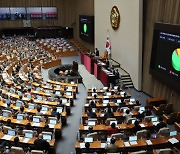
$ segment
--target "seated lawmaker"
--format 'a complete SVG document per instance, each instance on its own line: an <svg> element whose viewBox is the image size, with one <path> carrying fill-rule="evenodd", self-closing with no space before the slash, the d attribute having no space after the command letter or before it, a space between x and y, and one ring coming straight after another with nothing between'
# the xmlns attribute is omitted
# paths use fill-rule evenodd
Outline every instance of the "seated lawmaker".
<svg viewBox="0 0 180 154"><path fill-rule="evenodd" d="M92 108L89 108L88 111L87 116L88 114L88 118L97 118L96 112L95 114L92 110Z"/></svg>
<svg viewBox="0 0 180 154"><path fill-rule="evenodd" d="M109 153L117 153L119 151L119 147L115 144L116 140L115 138L111 138L110 144L106 145L105 150Z"/></svg>
<svg viewBox="0 0 180 154"><path fill-rule="evenodd" d="M90 143L88 142L85 143L85 148L83 148L81 152L84 153L94 153L95 151L94 150L90 148Z"/></svg>
<svg viewBox="0 0 180 154"><path fill-rule="evenodd" d="M112 134L115 134L119 132L118 127L117 128L115 123L113 123L110 125L112 126L107 129L107 133L110 137Z"/></svg>
<svg viewBox="0 0 180 154"><path fill-rule="evenodd" d="M104 116L106 118L113 118L114 117L114 113L112 112L111 108L108 108L107 111Z"/></svg>
<svg viewBox="0 0 180 154"><path fill-rule="evenodd" d="M167 127L167 124L164 122L162 117L159 117L159 123L155 126L155 130L158 132L161 128Z"/></svg>

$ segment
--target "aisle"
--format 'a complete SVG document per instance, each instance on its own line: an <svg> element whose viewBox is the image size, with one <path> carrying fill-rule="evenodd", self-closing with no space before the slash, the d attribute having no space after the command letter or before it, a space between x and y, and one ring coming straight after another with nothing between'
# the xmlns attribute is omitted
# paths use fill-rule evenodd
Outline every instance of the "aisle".
<svg viewBox="0 0 180 154"><path fill-rule="evenodd" d="M79 74L82 76L84 85L86 88L87 89L91 89L93 87L97 87L95 88L99 89L104 87L100 80L99 80L93 75L89 73L86 69L84 65L80 64L79 65Z"/></svg>
<svg viewBox="0 0 180 154"><path fill-rule="evenodd" d="M77 97L78 98L74 100L74 105L71 109L71 114L67 119L67 126L64 127L62 131L62 139L57 143L56 152L58 154L71 154L72 151L75 154L75 144L76 140L77 132L79 129L80 120L82 113L83 105L84 107L85 98L87 95L86 90L83 84L79 84L78 87L79 94L78 92Z"/></svg>

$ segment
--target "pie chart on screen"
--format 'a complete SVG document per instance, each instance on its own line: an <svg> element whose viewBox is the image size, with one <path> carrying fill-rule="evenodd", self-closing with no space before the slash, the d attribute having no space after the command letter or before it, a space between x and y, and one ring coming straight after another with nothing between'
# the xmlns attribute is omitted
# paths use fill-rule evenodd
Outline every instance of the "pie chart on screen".
<svg viewBox="0 0 180 154"><path fill-rule="evenodd" d="M173 68L177 71L180 71L180 48L178 48L174 50L172 54L172 64Z"/></svg>

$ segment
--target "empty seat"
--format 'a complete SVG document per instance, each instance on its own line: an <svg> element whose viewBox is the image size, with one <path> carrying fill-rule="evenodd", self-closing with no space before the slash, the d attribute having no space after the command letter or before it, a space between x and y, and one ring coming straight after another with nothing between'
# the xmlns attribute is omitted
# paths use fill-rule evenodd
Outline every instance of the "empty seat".
<svg viewBox="0 0 180 154"><path fill-rule="evenodd" d="M41 150L31 150L31 154L45 154L45 152Z"/></svg>
<svg viewBox="0 0 180 154"><path fill-rule="evenodd" d="M25 154L24 150L22 149L24 148L12 146L11 149L11 153L14 154Z"/></svg>
<svg viewBox="0 0 180 154"><path fill-rule="evenodd" d="M172 113L173 109L173 104L170 103L166 105L164 112L164 114L168 114Z"/></svg>
<svg viewBox="0 0 180 154"><path fill-rule="evenodd" d="M151 122L151 119L155 116L145 116L144 119L145 122Z"/></svg>
<svg viewBox="0 0 180 154"><path fill-rule="evenodd" d="M169 136L170 132L169 128L165 127L163 128L161 128L158 132L158 136L162 136L167 137Z"/></svg>
<svg viewBox="0 0 180 154"><path fill-rule="evenodd" d="M147 138L147 130L139 130L141 131L137 131L136 135L138 139Z"/></svg>
<svg viewBox="0 0 180 154"><path fill-rule="evenodd" d="M154 154L171 154L172 150L169 148L165 148L167 149L157 149L153 150Z"/></svg>
<svg viewBox="0 0 180 154"><path fill-rule="evenodd" d="M117 134L113 134L112 133L111 138L115 138L117 140L123 140L124 138L124 134L122 133L115 133Z"/></svg>
<svg viewBox="0 0 180 154"><path fill-rule="evenodd" d="M107 118L106 123L106 125L110 125L110 122L113 121L117 121L116 118Z"/></svg>
<svg viewBox="0 0 180 154"><path fill-rule="evenodd" d="M166 106L166 104L161 104L159 107L153 106L153 111L156 113L154 114L161 115L164 113Z"/></svg>
<svg viewBox="0 0 180 154"><path fill-rule="evenodd" d="M163 117L164 121L168 124L174 124L175 121L176 123L178 113L176 112L172 113L169 115L169 116L164 114Z"/></svg>
<svg viewBox="0 0 180 154"><path fill-rule="evenodd" d="M132 122L136 120L136 118L129 118L127 122L127 124L133 124L135 122Z"/></svg>
<svg viewBox="0 0 180 154"><path fill-rule="evenodd" d="M93 137L94 142L95 141L99 140L99 134L96 132L91 133L87 134L87 137Z"/></svg>

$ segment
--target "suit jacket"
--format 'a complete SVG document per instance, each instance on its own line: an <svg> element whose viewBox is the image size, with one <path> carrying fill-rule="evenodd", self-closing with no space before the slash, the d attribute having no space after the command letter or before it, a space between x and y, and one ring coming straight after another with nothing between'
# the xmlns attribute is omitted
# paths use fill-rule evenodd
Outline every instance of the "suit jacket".
<svg viewBox="0 0 180 154"><path fill-rule="evenodd" d="M49 143L45 140L43 139L36 139L34 142L34 146L36 150L43 150L48 151L50 147Z"/></svg>
<svg viewBox="0 0 180 154"><path fill-rule="evenodd" d="M167 127L167 124L166 123L162 121L163 122L159 122L156 126L156 130L159 131L159 129L166 127Z"/></svg>
<svg viewBox="0 0 180 154"><path fill-rule="evenodd" d="M110 144L108 145L104 148L108 151L106 152L113 153L117 153L119 151L119 147L117 145L113 144Z"/></svg>

